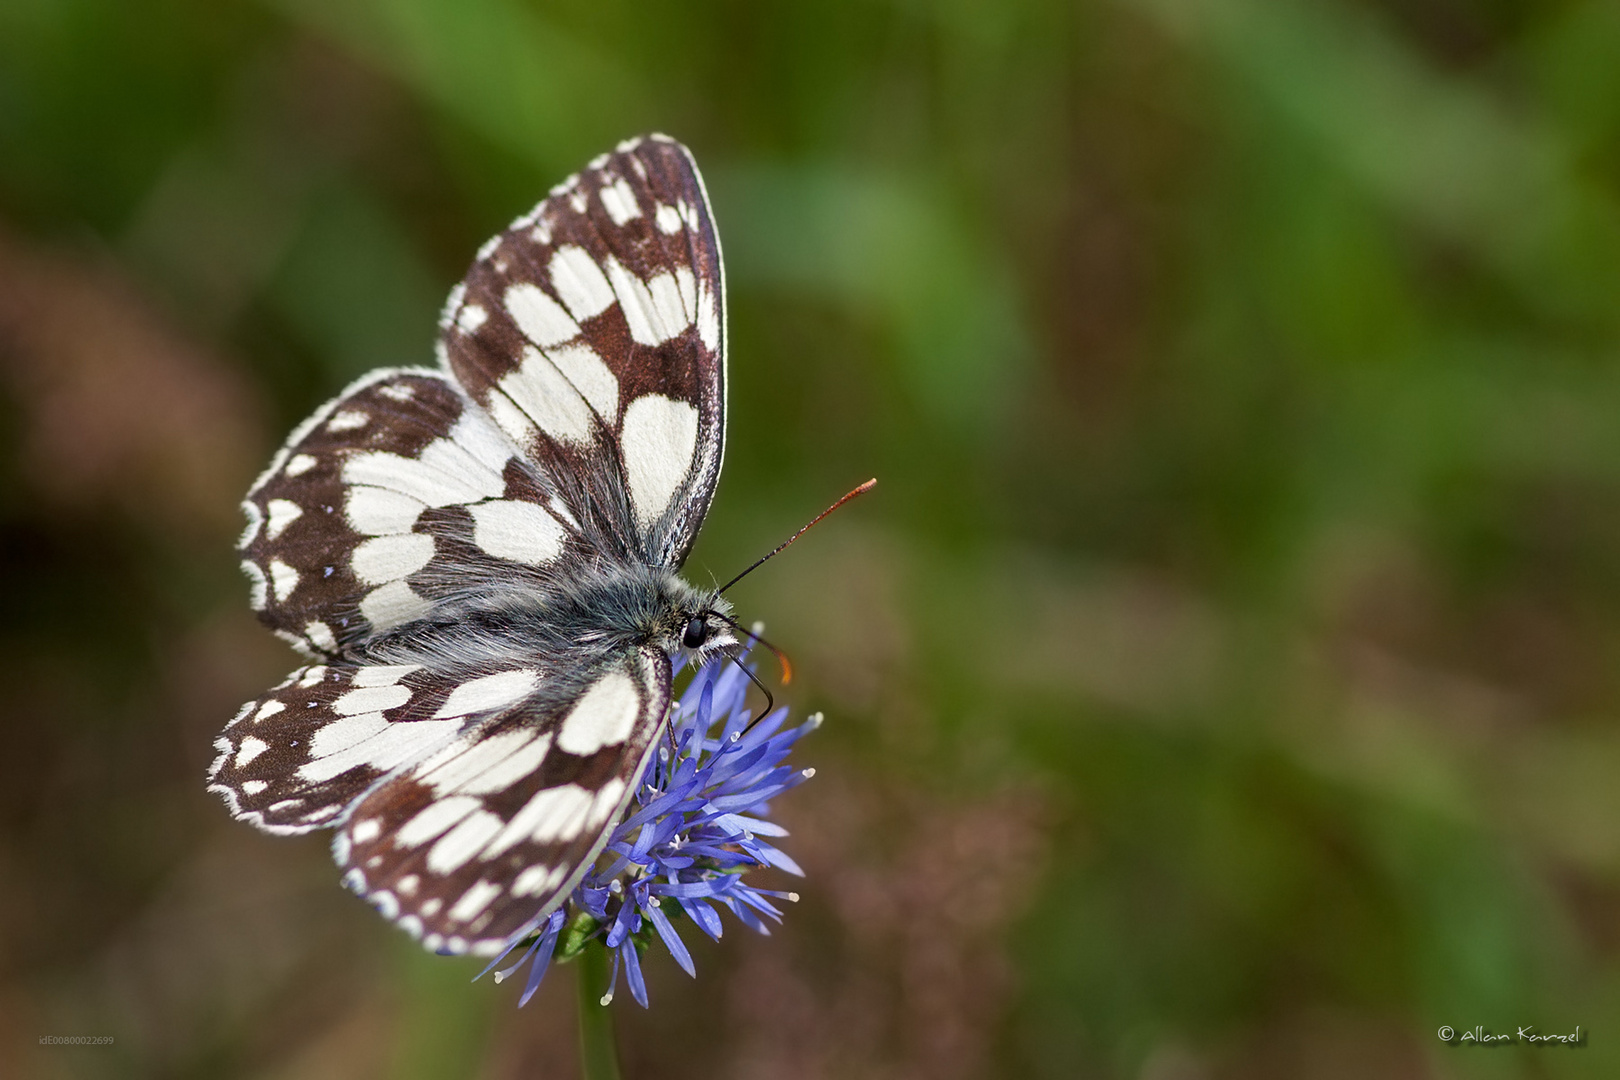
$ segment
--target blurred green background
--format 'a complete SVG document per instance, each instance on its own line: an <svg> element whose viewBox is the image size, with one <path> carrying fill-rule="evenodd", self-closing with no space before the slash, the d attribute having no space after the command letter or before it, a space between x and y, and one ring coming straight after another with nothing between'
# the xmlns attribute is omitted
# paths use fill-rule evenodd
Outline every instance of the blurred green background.
<svg viewBox="0 0 1620 1080"><path fill-rule="evenodd" d="M800 676L780 697L829 721L799 755L819 776L778 804L808 878L782 932L697 946L698 980L654 957L651 1012L616 1005L631 1077L1109 1078L1596 1077L1620 1075L1620 7L1590 0L969 0L812 3L466 0L0 0L0 711L0 1075L54 1077L564 1077L576 1074L570 972L521 1011L468 960L430 958L339 888L321 838L273 839L232 821L201 783L218 727L294 662L251 618L232 552L239 496L286 430L353 376L376 364L429 363L436 310L480 243L585 160L632 133L662 129L691 144L709 179L731 282L731 442L721 491L689 571L724 578L867 475L882 484L732 594L795 658ZM1444 1045L1439 1026L1586 1034L1581 1048ZM40 1047L49 1035L113 1035L111 1047Z"/></svg>

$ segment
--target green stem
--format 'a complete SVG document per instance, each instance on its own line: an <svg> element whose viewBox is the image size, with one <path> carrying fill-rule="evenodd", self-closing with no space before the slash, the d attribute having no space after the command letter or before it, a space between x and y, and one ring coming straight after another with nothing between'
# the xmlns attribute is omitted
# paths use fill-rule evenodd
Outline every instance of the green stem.
<svg viewBox="0 0 1620 1080"><path fill-rule="evenodd" d="M578 974L577 991L580 1038L581 1069L584 1080L620 1080L611 1011L599 1001L608 984L609 974L608 950L596 941L591 941L577 959Z"/></svg>

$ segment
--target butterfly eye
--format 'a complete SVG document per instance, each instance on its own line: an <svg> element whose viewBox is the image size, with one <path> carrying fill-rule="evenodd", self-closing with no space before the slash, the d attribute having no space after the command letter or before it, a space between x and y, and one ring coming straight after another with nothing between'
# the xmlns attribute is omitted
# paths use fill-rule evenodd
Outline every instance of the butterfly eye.
<svg viewBox="0 0 1620 1080"><path fill-rule="evenodd" d="M692 618L685 627L682 640L685 647L689 649L695 649L701 646L707 639L709 632L708 625L702 616Z"/></svg>

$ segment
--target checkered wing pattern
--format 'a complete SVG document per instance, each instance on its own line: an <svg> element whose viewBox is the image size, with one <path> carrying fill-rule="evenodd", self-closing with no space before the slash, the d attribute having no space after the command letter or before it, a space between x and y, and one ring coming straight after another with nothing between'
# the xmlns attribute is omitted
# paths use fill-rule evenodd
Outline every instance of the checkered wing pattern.
<svg viewBox="0 0 1620 1080"><path fill-rule="evenodd" d="M296 432L251 490L243 505L250 521L240 545L254 607L267 624L312 655L331 658L377 634L429 615L435 600L451 592L488 583L530 579L542 583L558 571L565 551L586 558L589 548L546 477L444 374L420 368L374 372L320 410Z"/></svg>
<svg viewBox="0 0 1620 1080"><path fill-rule="evenodd" d="M630 642L598 647L583 583L642 581L685 560L719 479L724 430L724 305L719 245L701 179L686 149L655 135L599 158L485 246L446 306L439 342L441 369L378 370L350 386L297 429L248 493L241 556L260 618L316 661L243 708L219 739L209 782L237 816L275 833L337 828L334 852L349 885L435 950L489 952L564 899L599 852L628 802L669 708L671 659L661 648ZM559 596L573 597L568 628L542 624Z"/></svg>
<svg viewBox="0 0 1620 1080"><path fill-rule="evenodd" d="M272 832L295 833L336 826L335 857L346 873L344 882L435 951L489 953L570 891L597 854L628 801L669 706L670 663L662 651L642 648L617 657L565 695L546 695L543 666L516 667L461 680L445 679L417 665L314 665L300 669L280 686L244 706L219 739L209 787L224 797L236 815Z"/></svg>
<svg viewBox="0 0 1620 1080"><path fill-rule="evenodd" d="M563 497L572 513L602 539L649 566L680 566L695 539L719 477L724 440L724 288L719 244L701 178L686 148L661 136L626 142L553 190L551 196L487 244L445 308L440 344L445 365L515 444L567 488Z"/></svg>
<svg viewBox="0 0 1620 1080"><path fill-rule="evenodd" d="M392 778L356 803L334 841L335 858L346 870L345 883L434 951L490 955L566 897L596 858L628 802L666 714L670 698L670 661L655 648L628 653L602 669L578 697L504 714L478 730L476 737L457 740Z"/></svg>

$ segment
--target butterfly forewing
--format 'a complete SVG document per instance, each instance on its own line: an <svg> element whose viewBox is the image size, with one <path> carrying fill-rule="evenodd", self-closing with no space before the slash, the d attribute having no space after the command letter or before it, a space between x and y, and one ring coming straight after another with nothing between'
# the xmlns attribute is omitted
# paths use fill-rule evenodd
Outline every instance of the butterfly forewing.
<svg viewBox="0 0 1620 1080"><path fill-rule="evenodd" d="M429 946L451 952L492 952L572 889L600 849L631 796L669 706L670 662L662 652L649 648L631 651L606 665L569 697L511 711L424 758L378 786L354 806L335 842L336 860L348 870L345 882Z"/></svg>
<svg viewBox="0 0 1620 1080"><path fill-rule="evenodd" d="M244 505L250 522L241 544L255 608L269 625L319 655L333 656L375 634L420 618L430 612L436 593L549 570L575 537L574 524L544 476L452 381L439 371L406 369L372 374L318 412L290 441L250 492Z"/></svg>
<svg viewBox="0 0 1620 1080"><path fill-rule="evenodd" d="M591 521L629 554L654 565L678 566L689 550L712 496L721 463L724 427L724 290L719 246L700 175L685 148L657 136L627 143L554 189L551 196L486 246L445 309L441 338L446 363L455 376L513 440L548 471L571 482L565 496L576 515Z"/></svg>

